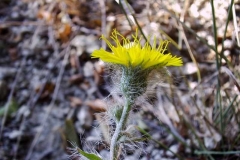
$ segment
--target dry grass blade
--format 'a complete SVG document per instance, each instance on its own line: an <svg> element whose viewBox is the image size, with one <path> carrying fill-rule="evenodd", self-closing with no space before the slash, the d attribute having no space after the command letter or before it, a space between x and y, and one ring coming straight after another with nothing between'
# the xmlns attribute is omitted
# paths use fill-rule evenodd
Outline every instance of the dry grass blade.
<svg viewBox="0 0 240 160"><path fill-rule="evenodd" d="M15 89L16 86L19 78L21 74L21 72L23 68L23 67L26 63L26 58L25 56L22 60L21 64L19 68L14 81L12 86L10 94L9 94L7 102L5 106L6 107L3 118L1 123L0 136L0 141L2 137L2 134L5 124L7 116L7 114L9 110L10 104L12 100Z"/></svg>
<svg viewBox="0 0 240 160"><path fill-rule="evenodd" d="M49 107L45 116L41 124L41 128L35 136L30 148L26 157L25 160L27 160L31 159L31 156L35 146L37 145L39 138L41 134L44 129L44 127L47 122L49 116L52 110L55 105L56 104L54 104L57 98L58 90L59 92L60 85L65 68L65 66L66 66L69 55L69 47L67 47L65 51L65 55L62 61L62 63L58 76L55 89L54 90L53 97L49 105Z"/></svg>
<svg viewBox="0 0 240 160"><path fill-rule="evenodd" d="M233 74L231 71L231 69L230 71L227 67L223 66L221 69L221 72L225 72L231 79L233 81L239 92L240 94L240 87L239 83L237 79Z"/></svg>
<svg viewBox="0 0 240 160"><path fill-rule="evenodd" d="M101 29L102 35L106 35L106 11L105 0L101 0L99 1L101 8ZM102 48L105 49L106 49L106 44L104 40L102 40Z"/></svg>
<svg viewBox="0 0 240 160"><path fill-rule="evenodd" d="M235 31L235 36L237 40L237 45L240 47L239 32L239 28L237 22L236 13L235 6L233 3L232 8L232 12L234 25ZM229 0L230 2L233 0Z"/></svg>

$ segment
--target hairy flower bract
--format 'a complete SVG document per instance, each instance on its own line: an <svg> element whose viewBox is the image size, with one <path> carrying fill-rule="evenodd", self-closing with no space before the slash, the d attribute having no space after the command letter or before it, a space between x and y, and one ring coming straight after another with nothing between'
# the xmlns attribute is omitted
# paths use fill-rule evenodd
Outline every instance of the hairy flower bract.
<svg viewBox="0 0 240 160"><path fill-rule="evenodd" d="M132 109L136 105L136 101L140 98L152 88L151 85L153 83L157 83L161 82L160 78L169 76L166 66L182 66L182 59L174 56L167 52L167 48L170 41L160 41L158 45L155 37L153 43L151 46L148 39L142 46L141 39L138 35L137 31L133 34L131 40L130 38L126 38L114 29L110 37L115 43L111 43L107 38L103 36L101 37L108 45L111 51L109 52L102 48L98 50L96 50L91 54L92 58L99 58L105 62L110 63L106 66L111 68L110 72L114 73L111 76L113 84L111 87L111 91L123 101L116 101L116 107L108 107L110 111L110 119L115 121L116 127L112 129L114 132L111 139L110 146L110 159L112 160L117 159L119 148L120 150L119 144L121 143L121 149L123 148L122 144L126 144L129 146L128 142L130 137L136 136L135 133L126 132L127 130L128 118ZM126 133L131 136L126 136L121 133ZM152 76L153 74L158 76ZM114 103L115 106L115 100Z"/></svg>
<svg viewBox="0 0 240 160"><path fill-rule="evenodd" d="M130 39L126 38L118 32L115 29L110 37L115 43L115 45L114 45L102 35L102 39L107 43L112 52L107 51L102 48L98 50L96 50L91 54L92 58L100 58L102 61L110 63L122 65L126 67L139 67L144 70L153 67L177 66L182 66L182 59L179 57L172 56L171 53L163 54L167 51L167 47L169 43L169 41L165 40L164 41L160 41L158 47L156 41L156 37L152 46L147 42L146 43L142 45L140 44L141 38L138 37L138 33L136 32L133 36L132 34L133 40L134 41L130 41ZM122 40L122 45L121 43Z"/></svg>

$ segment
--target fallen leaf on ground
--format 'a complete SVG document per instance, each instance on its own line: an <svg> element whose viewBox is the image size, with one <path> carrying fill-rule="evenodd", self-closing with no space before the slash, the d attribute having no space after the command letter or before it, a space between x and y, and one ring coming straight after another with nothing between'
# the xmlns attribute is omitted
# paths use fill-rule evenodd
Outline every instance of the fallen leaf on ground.
<svg viewBox="0 0 240 160"><path fill-rule="evenodd" d="M96 100L88 101L85 102L85 104L95 111L98 112L102 112L106 111L106 106L107 106L105 102L103 100L97 99Z"/></svg>
<svg viewBox="0 0 240 160"><path fill-rule="evenodd" d="M68 100L69 98L71 107L76 107L82 105L82 100L80 98L76 97L69 97Z"/></svg>

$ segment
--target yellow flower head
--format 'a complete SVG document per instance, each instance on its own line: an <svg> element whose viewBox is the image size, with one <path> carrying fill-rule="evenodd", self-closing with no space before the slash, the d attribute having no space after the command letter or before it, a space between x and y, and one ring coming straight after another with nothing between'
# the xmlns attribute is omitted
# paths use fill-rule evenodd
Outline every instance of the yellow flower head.
<svg viewBox="0 0 240 160"><path fill-rule="evenodd" d="M109 63L118 64L128 67L140 67L143 69L147 69L151 67L155 67L176 66L182 66L182 59L171 55L171 53L165 54L163 53L165 52L168 45L169 41L160 41L160 43L158 47L156 43L156 37L152 46L150 46L147 42L142 46L140 43L141 38L138 37L138 35L137 30L135 34L136 35L132 35L133 39L132 43L128 38L126 38L118 32L115 29L112 33L111 38L115 43L115 45L112 45L109 40L108 40L102 35L102 39L107 43L112 52L107 51L102 48L98 50L96 50L91 54L92 58L99 58L104 61ZM123 45L119 40L120 37L123 41Z"/></svg>

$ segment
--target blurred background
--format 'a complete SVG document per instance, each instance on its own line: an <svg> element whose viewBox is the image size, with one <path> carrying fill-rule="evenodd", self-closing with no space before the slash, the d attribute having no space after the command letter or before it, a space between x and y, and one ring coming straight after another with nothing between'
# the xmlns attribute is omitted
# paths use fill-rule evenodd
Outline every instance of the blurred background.
<svg viewBox="0 0 240 160"><path fill-rule="evenodd" d="M143 136L143 142L135 148L129 148L122 159L133 160L139 159L146 160L165 160L182 159L186 160L225 159L240 159L239 128L240 91L239 80L240 75L239 60L239 27L240 5L239 1L234 1L219 0L215 1L199 0L171 0L167 1L155 0L32 0L0 0L0 7L0 160L49 160L84 159L77 154L76 147L88 152L98 152L104 159L109 153L108 149L109 141L108 125L101 115L109 107L104 100L111 91L111 80L108 76L104 63L96 59L91 59L90 55L95 50L101 48L108 49L105 43L99 38L102 34L108 38L114 28L128 38L138 28L140 34L144 37L154 36L159 39L170 40L171 44L168 49L174 55L182 57L184 63L183 67L169 68L172 78L167 80L163 77L159 77L159 82L151 86L153 91L150 96L139 99L133 111L131 123L140 128L139 134ZM113 93L111 99L118 99L119 97Z"/></svg>

